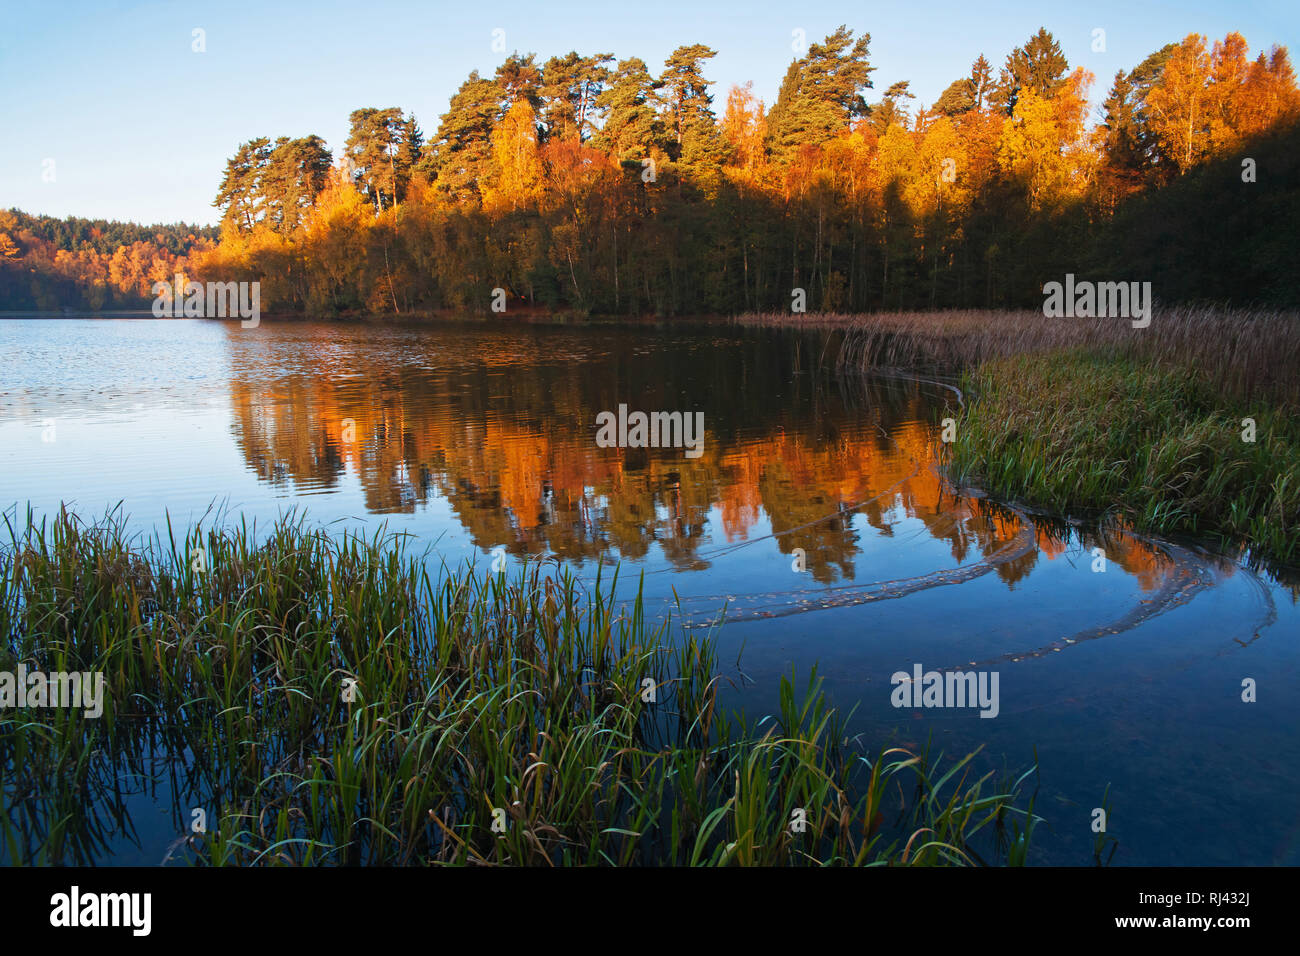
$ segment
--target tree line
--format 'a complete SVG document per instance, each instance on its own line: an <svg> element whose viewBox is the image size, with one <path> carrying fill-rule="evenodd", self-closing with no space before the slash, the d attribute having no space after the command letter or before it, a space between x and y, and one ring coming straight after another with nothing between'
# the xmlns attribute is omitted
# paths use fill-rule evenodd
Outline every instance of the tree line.
<svg viewBox="0 0 1300 956"><path fill-rule="evenodd" d="M138 309L152 302L152 283L179 272L189 272L188 258L194 251L216 245L218 229L181 223L148 225L71 217L33 216L14 209L0 211L0 310L75 310Z"/></svg>
<svg viewBox="0 0 1300 956"><path fill-rule="evenodd" d="M1196 33L1154 52L1131 70L1117 72L1090 124L1092 73L1068 62L1055 38L1044 28L1008 53L997 71L982 54L926 108L902 80L874 96L868 37L842 26L792 60L770 109L745 84L717 103L706 65L716 52L701 43L678 47L656 73L636 57L512 54L489 76L470 73L430 136L400 107L356 109L338 157L319 136L260 138L242 144L228 163L214 203L221 211L220 241L191 251L187 265L200 278L261 281L263 309L314 313L486 310L500 288L509 305L605 314L691 314L790 309L799 289L810 311L1026 305L1041 300L1041 283L1066 271L1113 280L1152 280L1159 298L1208 298L1295 302L1298 280L1271 267L1294 256L1294 229L1282 216L1300 201L1293 160L1300 95L1286 48L1276 46L1255 56L1237 32L1212 43ZM1232 252L1236 268L1179 254L1190 243ZM1260 233L1260 220L1283 222L1281 232Z"/></svg>

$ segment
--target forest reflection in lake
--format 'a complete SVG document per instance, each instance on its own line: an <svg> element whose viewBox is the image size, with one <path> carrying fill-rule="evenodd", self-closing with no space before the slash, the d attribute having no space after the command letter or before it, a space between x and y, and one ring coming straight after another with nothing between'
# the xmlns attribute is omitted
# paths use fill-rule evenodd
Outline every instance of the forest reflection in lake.
<svg viewBox="0 0 1300 956"><path fill-rule="evenodd" d="M1038 752L1043 790L1038 809L1056 824L1037 849L1038 862L1087 863L1092 839L1087 817L1109 782L1119 821L1128 821L1118 863L1297 862L1295 790L1300 744L1283 732L1299 715L1295 589L1193 545L1044 519L948 486L941 475L938 420L951 412L949 389L902 375L837 378L827 337L710 325L659 327L406 326L296 322L241 329L238 323L13 321L0 323L0 441L16 453L0 474L0 505L50 513L66 500L88 517L118 503L142 531L204 519L215 499L227 518L267 521L288 507L303 507L313 523L387 528L414 535L450 567L472 560L483 569L496 548L513 562L552 556L586 580L617 563L626 589L642 574L649 605L697 626L727 619L717 635L728 684L724 699L759 716L770 711L780 676L818 670L870 750L893 741L965 752L983 744L988 766L1025 767ZM890 674L914 665L1000 667L1002 708L996 721L956 712L898 710L890 705ZM596 416L620 405L704 413L705 437L700 458L676 449L601 448L596 441ZM175 830L137 822L114 837L114 860L158 863ZM1269 708L1237 703L1242 676L1269 676ZM164 780L140 789L135 812L150 817L171 801ZM1181 836L1215 806L1233 811L1190 846Z"/></svg>

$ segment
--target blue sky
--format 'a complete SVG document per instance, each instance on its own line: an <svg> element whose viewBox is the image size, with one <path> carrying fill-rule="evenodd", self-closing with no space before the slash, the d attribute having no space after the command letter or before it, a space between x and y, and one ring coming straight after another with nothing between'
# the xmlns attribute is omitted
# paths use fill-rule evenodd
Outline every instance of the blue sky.
<svg viewBox="0 0 1300 956"><path fill-rule="evenodd" d="M792 30L803 29L811 42L843 24L870 35L875 95L894 81L908 79L920 102L929 103L982 52L996 66L1041 25L1053 32L1073 66L1082 64L1097 75L1092 100L1099 103L1117 69L1130 69L1155 48L1195 31L1217 39L1234 28L1245 35L1253 54L1276 43L1300 49L1300 6L1294 0L1052 3L970 2L728 2L657 0L638 2L405 2L374 0L295 2L41 2L0 0L0 208L17 207L35 213L156 221L216 222L212 202L226 160L241 142L259 136L320 134L338 154L347 133L347 116L354 108L397 106L414 113L430 135L450 97L472 68L489 75L509 51L535 52L540 60L572 50L641 56L655 73L675 46L700 41L719 51L708 67L719 108L731 84L753 80L755 92L770 105L792 54ZM1093 29L1106 30L1106 53L1091 52ZM192 52L193 29L205 30L206 53ZM494 29L505 30L505 53L492 52Z"/></svg>

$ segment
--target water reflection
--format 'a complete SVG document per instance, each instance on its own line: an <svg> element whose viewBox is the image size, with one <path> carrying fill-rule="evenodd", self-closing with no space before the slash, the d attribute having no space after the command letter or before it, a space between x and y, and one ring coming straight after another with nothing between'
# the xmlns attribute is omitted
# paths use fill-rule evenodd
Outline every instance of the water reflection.
<svg viewBox="0 0 1300 956"><path fill-rule="evenodd" d="M143 529L201 514L213 497L230 496L232 512L263 517L300 503L315 520L380 522L426 539L452 562L502 546L515 557L557 555L591 578L597 565L620 562L646 574L648 596L680 606L690 624L710 624L726 606L720 661L743 660L745 705L764 713L781 675L820 664L843 711L856 707L866 740L924 743L930 733L953 735L944 742L1022 767L1037 747L1053 799L1091 808L1109 780L1143 830L1125 835L1124 862L1294 861L1275 835L1294 812L1296 696L1274 691L1254 710L1235 703L1242 676L1295 677L1296 594L1194 545L1049 519L948 486L941 475L937 423L948 395L931 384L897 377L849 381L832 375L833 341L725 328L653 330L451 326L428 328L267 322L256 330L196 323L48 323L20 334L0 327L0 439L22 450L21 465L0 472L0 505L33 501L46 513L68 498L95 505L121 499ZM50 806L9 801L9 820L39 848L42 826L81 805L80 845L55 849L58 858L157 863L185 827L185 811L207 791L185 742L143 738L96 763L88 800L71 781L42 797ZM965 728L947 714L901 715L889 705L888 675L918 659L929 667L1005 667L1002 715ZM704 412L705 444L698 460L668 449L602 449L595 444L596 415L624 403L638 409ZM1197 826L1196 799L1156 800L1149 796L1197 762L1204 747L1218 747L1215 768L1184 784L1203 803L1232 797L1240 763L1278 768L1251 788L1252 811L1233 817L1233 835L1161 842L1161 832ZM1086 862L1091 834L1064 827L1044 838L1044 861ZM58 443L39 441L44 418L58 418ZM1107 571L1092 573L1093 548L1103 549Z"/></svg>
<svg viewBox="0 0 1300 956"><path fill-rule="evenodd" d="M1020 517L975 498L954 496L939 474L934 389L896 378L847 384L801 358L805 353L757 347L748 338L708 332L668 335L659 349L638 349L610 333L587 329L557 350L554 331L530 349L531 329L493 336L453 330L432 338L386 329L382 350L366 340L364 330L294 329L296 357L289 361L236 328L229 331L232 366L230 392L236 445L261 480L293 496L333 489L350 474L360 483L367 511L378 514L412 513L441 498L480 550L503 546L514 555L554 554L571 561L644 559L654 547L674 570L696 570L758 539L771 539L782 555L803 554L811 579L822 584L857 581L865 527L888 540L902 519L918 521L932 538L945 542L955 565L995 553L1024 529ZM702 456L691 460L675 449L602 449L594 443L596 414L622 402L641 408L703 411L707 432ZM1146 590L1158 588L1162 561L1155 550L1128 539L1112 547L1111 560L1138 575ZM995 573L1009 585L1023 579L1043 552L1050 558L1066 546L1045 534L1040 543L994 565ZM318 365L302 366L302 354L318 356Z"/></svg>
<svg viewBox="0 0 1300 956"><path fill-rule="evenodd" d="M850 382L833 374L826 356L834 342L793 337L774 349L771 334L712 328L628 335L625 330L441 329L434 336L418 330L294 326L269 340L228 328L234 436L250 469L288 496L336 488L350 477L363 491L366 510L376 514L415 514L440 501L479 551L502 547L517 557L551 554L573 563L642 561L650 575L731 567L726 593L709 586L714 576L700 575L671 593L688 627L771 618L891 600L992 575L1014 590L1044 561L1097 562L1128 579L1131 593L1065 622L1034 629L990 660L1019 661L1128 631L1239 572L1234 561L1109 526L1105 529L1063 524L970 494L956 494L941 474L937 421L949 395L934 383L895 375ZM650 410L704 412L704 454L688 459L681 449L608 449L596 445L596 417L622 404ZM802 566L807 575L782 573L785 566Z"/></svg>

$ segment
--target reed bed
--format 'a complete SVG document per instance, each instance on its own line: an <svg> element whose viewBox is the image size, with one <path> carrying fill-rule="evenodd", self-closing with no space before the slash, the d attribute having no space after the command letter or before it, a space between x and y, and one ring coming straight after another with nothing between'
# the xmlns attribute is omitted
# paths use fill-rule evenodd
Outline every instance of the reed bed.
<svg viewBox="0 0 1300 956"><path fill-rule="evenodd" d="M101 671L108 685L102 719L75 710L0 710L0 860L15 863L108 863L116 846L134 840L128 804L135 780L159 781L177 835L168 857L202 865L384 864L389 865L950 865L1024 862L1036 816L1017 805L1027 778L976 772L974 754L955 761L892 747L868 758L849 749L841 716L827 704L814 671L805 682L785 679L773 715L752 724L718 707L719 682L712 641L647 623L639 588L627 601L617 597L617 574L587 590L557 566L533 562L510 576L437 566L400 535L329 534L290 514L261 536L246 523L133 539L118 512L90 525L65 511L48 521L8 521L9 544L0 551L0 668ZM195 832L196 808L206 812L206 826Z"/></svg>
<svg viewBox="0 0 1300 956"><path fill-rule="evenodd" d="M1166 369L1192 369L1211 390L1228 399L1265 402L1294 411L1300 408L1300 312L1265 309L1157 305L1147 328L1133 328L1129 320L1118 318L1045 318L1040 311L977 310L849 315L768 313L742 316L735 321L748 326L843 331L837 362L841 368L855 370L878 368L938 368L954 372L972 368L992 359L1082 350L1109 358L1126 358Z"/></svg>
<svg viewBox="0 0 1300 956"><path fill-rule="evenodd" d="M1274 409L1221 400L1194 372L1157 369L1126 359L1104 359L1087 352L992 359L966 378L972 397L956 419L956 440L949 446L951 471L958 481L977 481L1004 494L1061 512L1086 508L1120 514L1142 529L1221 537L1231 542L1249 541L1260 557L1294 566L1300 563L1300 428L1295 419Z"/></svg>
<svg viewBox="0 0 1300 956"><path fill-rule="evenodd" d="M1117 515L1142 530L1215 536L1233 549L1244 544L1266 563L1296 566L1300 554L1300 313L1278 310L1156 306L1149 327L1139 329L1123 318L1047 319L1039 312L965 311L860 315L757 315L740 318L742 324L815 330L835 338L835 363L841 370L904 369L960 374L967 399L957 421L956 440L947 448L954 478L1062 514L1092 511ZM1254 422L1255 441L1244 439L1248 419Z"/></svg>

